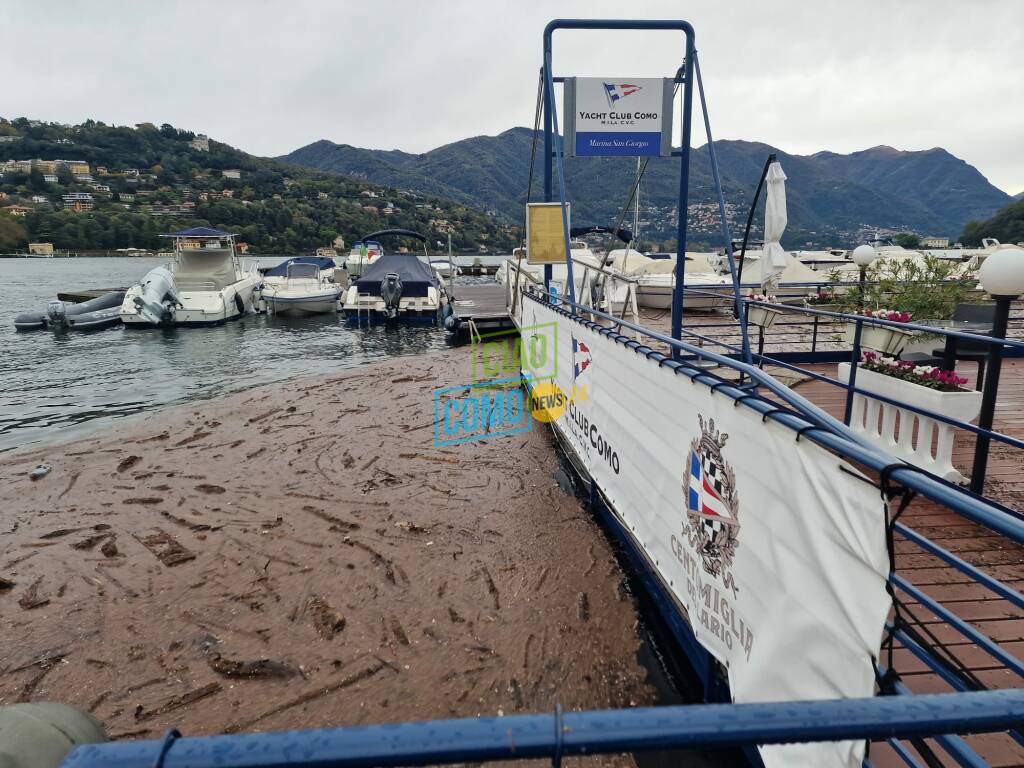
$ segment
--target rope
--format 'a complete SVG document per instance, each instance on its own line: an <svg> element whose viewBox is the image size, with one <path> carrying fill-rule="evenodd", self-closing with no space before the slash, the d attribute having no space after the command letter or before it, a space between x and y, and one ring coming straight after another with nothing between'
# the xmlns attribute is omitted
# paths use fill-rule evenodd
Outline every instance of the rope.
<svg viewBox="0 0 1024 768"><path fill-rule="evenodd" d="M935 654L939 661L970 690L987 690L986 686L961 659L954 654L904 601L898 597L890 579L896 572L895 525L917 494L912 490L893 485L889 477L895 468L906 468L903 463L895 463L885 468L880 474L880 488L887 512L886 543L889 560L889 576L886 580L886 589L893 603L893 622L883 641L882 647L886 650L888 671L883 679L879 679L879 687L884 695L892 691L882 685L892 686L899 676L894 667L893 658L896 631L901 630L918 645ZM897 497L901 498L895 514L889 515L889 502Z"/></svg>

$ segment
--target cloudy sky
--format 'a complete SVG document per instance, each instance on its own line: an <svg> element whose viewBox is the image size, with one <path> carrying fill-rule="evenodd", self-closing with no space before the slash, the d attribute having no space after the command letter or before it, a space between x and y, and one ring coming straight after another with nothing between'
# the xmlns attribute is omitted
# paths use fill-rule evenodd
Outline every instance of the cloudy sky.
<svg viewBox="0 0 1024 768"><path fill-rule="evenodd" d="M532 125L543 25L553 17L614 17L628 6L633 17L678 18L682 12L695 27L715 137L763 141L795 154L828 149L845 153L884 143L902 149L945 148L975 166L997 186L1012 194L1024 190L1024 101L1019 96L1024 67L1024 3L1020 0L774 0L630 1L418 0L139 0L31 0L1 0L0 115L70 122L91 118L117 124L170 122L261 155L279 155L321 138L366 147L422 151L471 135L496 134L514 125ZM631 77L671 75L679 64L681 41L671 34L557 32L555 73Z"/></svg>

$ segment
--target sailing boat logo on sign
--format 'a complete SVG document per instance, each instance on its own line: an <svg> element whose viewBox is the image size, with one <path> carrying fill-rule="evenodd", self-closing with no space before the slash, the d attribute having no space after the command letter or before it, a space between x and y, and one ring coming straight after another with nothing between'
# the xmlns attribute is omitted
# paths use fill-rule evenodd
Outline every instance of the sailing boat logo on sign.
<svg viewBox="0 0 1024 768"><path fill-rule="evenodd" d="M703 570L711 576L722 577L724 585L736 594L738 590L730 571L739 542L739 504L735 489L735 476L731 467L723 458L722 450L729 436L716 430L714 420L710 418L706 424L702 416L698 416L702 436L692 442L686 465L686 481L683 486L686 499L687 522L683 529L690 545L700 556Z"/></svg>
<svg viewBox="0 0 1024 768"><path fill-rule="evenodd" d="M643 90L641 86L630 84L617 84L604 82L604 84L610 110L617 106L617 102L637 92Z"/></svg>

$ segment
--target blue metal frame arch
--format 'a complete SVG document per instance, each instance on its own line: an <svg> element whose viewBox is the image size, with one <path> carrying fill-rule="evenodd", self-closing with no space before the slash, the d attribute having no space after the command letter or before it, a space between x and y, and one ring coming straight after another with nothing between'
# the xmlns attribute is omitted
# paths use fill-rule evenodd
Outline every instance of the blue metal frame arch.
<svg viewBox="0 0 1024 768"><path fill-rule="evenodd" d="M672 338L680 340L682 331L683 291L687 229L692 111L695 34L693 26L683 20L555 19L547 24L543 33L544 125L544 202L553 202L553 160L557 161L560 170L561 198L564 219L565 193L561 146L556 150L554 146L554 132L557 121L554 108L554 76L552 72L553 32L558 29L609 30L679 31L685 34L683 92L683 115L681 129L680 171L677 232L677 256L675 272L675 286L672 302ZM566 239L567 283L572 294L573 278L568 239L568 227L566 227ZM551 274L550 265L545 265L545 289L549 286ZM575 297L571 295L571 300L575 305Z"/></svg>

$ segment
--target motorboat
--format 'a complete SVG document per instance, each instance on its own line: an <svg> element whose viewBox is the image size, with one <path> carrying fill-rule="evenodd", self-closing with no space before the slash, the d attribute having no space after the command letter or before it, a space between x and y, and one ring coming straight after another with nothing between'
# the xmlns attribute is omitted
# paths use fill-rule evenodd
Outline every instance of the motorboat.
<svg viewBox="0 0 1024 768"><path fill-rule="evenodd" d="M294 257L265 272L261 294L263 304L267 311L282 315L304 315L334 312L338 310L339 302L343 289L334 279L336 265L333 259L324 257Z"/></svg>
<svg viewBox="0 0 1024 768"><path fill-rule="evenodd" d="M426 249L427 240L422 234L409 230L391 229L375 232L362 240L387 236L411 238L420 241L424 247L423 259L412 253L396 253L377 256L350 285L343 298L343 309L348 323L401 321L411 323L436 324L450 301L443 282L431 265Z"/></svg>
<svg viewBox="0 0 1024 768"><path fill-rule="evenodd" d="M597 255L583 238L595 234L608 234L628 245L632 239L632 232L627 229L616 229L600 226L570 228L570 256L573 262L573 283L577 297L586 286L594 294L590 297L592 306L599 306L605 297L612 305L604 308L617 311L625 297L625 287L610 279L619 271L612 266L612 251ZM503 284L513 278L517 269L534 283L544 283L544 264L529 264L526 249L518 248L513 251L512 258L502 263L495 274L496 280ZM560 294L565 294L567 283L567 269L564 263L551 264L551 276L549 285Z"/></svg>
<svg viewBox="0 0 1024 768"><path fill-rule="evenodd" d="M798 260L789 252L784 252L786 264L781 273L771 276L771 280L777 287L772 292L782 302L802 302L808 293L813 293L818 286L830 282L829 274L821 270L816 270ZM768 281L764 273L767 263L764 258L750 263L744 264L741 277L742 285L754 284L763 285Z"/></svg>
<svg viewBox="0 0 1024 768"><path fill-rule="evenodd" d="M383 246L377 241L364 239L354 243L343 265L347 270L350 277L359 277L367 266L371 265L375 260L384 255Z"/></svg>
<svg viewBox="0 0 1024 768"><path fill-rule="evenodd" d="M110 291L87 301L77 303L54 300L49 302L45 311L25 313L16 316L14 320L15 328L20 331L44 329L61 330L94 330L108 327L121 322L120 311L125 295L125 291Z"/></svg>
<svg viewBox="0 0 1024 768"><path fill-rule="evenodd" d="M611 267L636 280L637 300L639 306L656 309L670 308L675 285L676 258L651 258L632 249L618 249L610 252ZM684 294L683 301L684 309L696 311L712 311L732 301L733 288L731 277L717 274L708 262L707 255L702 253L689 252L684 255L684 289L689 289Z"/></svg>
<svg viewBox="0 0 1024 768"><path fill-rule="evenodd" d="M197 227L163 235L172 239L174 246L170 262L147 273L140 282L127 290L120 311L121 320L129 327L151 327L192 326L217 324L240 317L255 310L262 278L254 264L243 266L237 255L234 234L206 227Z"/></svg>
<svg viewBox="0 0 1024 768"><path fill-rule="evenodd" d="M429 262L430 267L442 278L447 280L454 276L459 274L460 270L458 266L452 262L445 260L434 259Z"/></svg>

